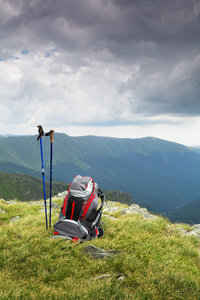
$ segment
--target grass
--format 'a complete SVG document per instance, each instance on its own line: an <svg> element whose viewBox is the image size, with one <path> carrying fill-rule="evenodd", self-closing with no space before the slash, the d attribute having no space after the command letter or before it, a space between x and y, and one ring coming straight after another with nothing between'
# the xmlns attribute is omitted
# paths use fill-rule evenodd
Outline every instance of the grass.
<svg viewBox="0 0 200 300"><path fill-rule="evenodd" d="M137 214L121 215L118 211L112 214L113 218L104 215L101 220L105 223L104 228L105 234L101 239L97 239L81 244L61 239L50 239L53 234L53 228L46 230L44 213L39 212L41 204L31 206L27 203L21 202L6 204L6 201L0 201L0 208L6 212L0 215L0 300L16 299L100 299L200 299L200 256L199 252L200 242L196 237L184 236L175 228L181 225L172 225L168 220L161 217L154 219L148 220ZM84 247L90 244L105 250L116 250L118 255L105 259L94 259L84 252ZM20 217L19 221L10 224L10 219L16 215ZM52 225L57 221L58 216L53 210L52 219ZM58 204L62 205L62 200L57 200ZM118 207L127 207L121 204ZM188 225L182 225L189 229Z"/></svg>
<svg viewBox="0 0 200 300"><path fill-rule="evenodd" d="M43 196L43 182L41 179L37 178L27 175L17 174L13 174L4 172L0 172L0 198L7 200L17 199L21 201L25 201L38 200L42 198ZM53 184L52 195L56 195L61 191L68 190L68 184L67 184L60 182L54 182ZM49 196L49 192L50 190L49 183L48 181L44 184L46 184L46 194L48 198Z"/></svg>

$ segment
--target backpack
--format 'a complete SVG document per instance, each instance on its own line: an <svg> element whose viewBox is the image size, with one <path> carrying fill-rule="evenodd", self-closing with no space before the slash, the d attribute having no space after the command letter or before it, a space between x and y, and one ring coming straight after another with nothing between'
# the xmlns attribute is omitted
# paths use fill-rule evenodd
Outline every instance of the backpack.
<svg viewBox="0 0 200 300"><path fill-rule="evenodd" d="M77 175L73 180L70 186L67 194L63 202L59 216L59 220L54 224L54 234L61 235L57 237L63 237L75 241L79 239L82 240L89 240L96 237L101 237L103 234L103 229L98 227L99 222L101 218L103 206L105 200L105 196L102 191L98 188L98 184L90 177L88 177ZM98 209L98 198L102 199L101 200L101 204Z"/></svg>

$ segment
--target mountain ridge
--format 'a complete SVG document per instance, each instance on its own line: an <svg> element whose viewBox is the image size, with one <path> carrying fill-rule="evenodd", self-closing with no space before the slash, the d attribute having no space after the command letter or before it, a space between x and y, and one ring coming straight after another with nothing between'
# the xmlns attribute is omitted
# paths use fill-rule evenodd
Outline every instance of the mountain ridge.
<svg viewBox="0 0 200 300"><path fill-rule="evenodd" d="M79 137L71 137L63 133L54 133L53 160L53 180L59 182L70 183L74 176L78 174L88 176L92 176L99 186L105 190L116 190L125 192L131 194L135 202L139 204L146 201L153 208L155 212L161 213L174 210L179 207L199 197L200 193L199 180L200 182L200 157L199 153L188 147L180 144L151 137L147 137L139 139L117 138L89 136ZM39 144L37 141L37 135L31 136L9 137L0 139L0 171L14 173L27 174L36 177L41 178L41 162ZM43 137L43 143L45 175L49 177L50 143L49 138Z"/></svg>

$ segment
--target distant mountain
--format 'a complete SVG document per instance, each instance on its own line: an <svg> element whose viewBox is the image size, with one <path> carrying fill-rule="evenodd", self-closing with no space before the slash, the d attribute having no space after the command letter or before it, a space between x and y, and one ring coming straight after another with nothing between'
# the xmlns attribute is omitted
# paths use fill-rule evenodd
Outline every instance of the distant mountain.
<svg viewBox="0 0 200 300"><path fill-rule="evenodd" d="M185 205L180 208L179 208L172 212L166 214L166 215L171 221L176 223L177 222L192 224L200 224L200 198L196 199L197 200L192 201Z"/></svg>
<svg viewBox="0 0 200 300"><path fill-rule="evenodd" d="M189 148L199 153L200 155L200 146L195 146L197 147L191 147Z"/></svg>
<svg viewBox="0 0 200 300"><path fill-rule="evenodd" d="M200 154L192 149L182 145L155 138L129 139L90 136L80 137L71 137L65 134L54 133L53 156L53 180L59 182L70 183L75 175L79 174L82 175L92 176L102 189L122 191L132 195L134 202L139 204L146 203L151 207L151 211L161 213L174 210L179 207L184 205L200 196ZM0 171L14 173L27 174L36 177L41 178L41 162L39 140L37 143L37 135L33 136L9 137L0 139ZM49 179L49 162L50 144L49 137L43 137L43 144L46 181Z"/></svg>

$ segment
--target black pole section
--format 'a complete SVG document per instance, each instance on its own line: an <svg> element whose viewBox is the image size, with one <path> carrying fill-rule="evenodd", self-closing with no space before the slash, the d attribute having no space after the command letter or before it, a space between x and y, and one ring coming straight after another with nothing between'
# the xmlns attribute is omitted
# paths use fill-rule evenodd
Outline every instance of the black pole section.
<svg viewBox="0 0 200 300"><path fill-rule="evenodd" d="M46 202L46 198L45 181L44 165L43 160L43 154L42 139L43 135L44 137L44 132L42 127L41 125L37 125L38 129L39 135L37 139L38 141L40 138L40 143L41 159L42 171L43 183L44 199L45 211L46 225L46 229L48 229L47 211Z"/></svg>

